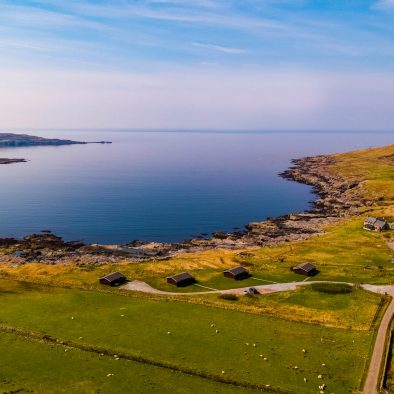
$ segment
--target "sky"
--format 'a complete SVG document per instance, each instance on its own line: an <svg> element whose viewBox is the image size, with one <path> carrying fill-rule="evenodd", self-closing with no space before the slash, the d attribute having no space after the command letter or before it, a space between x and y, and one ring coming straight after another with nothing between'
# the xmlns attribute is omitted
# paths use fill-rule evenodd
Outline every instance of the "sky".
<svg viewBox="0 0 394 394"><path fill-rule="evenodd" d="M0 129L79 128L283 130L394 130L394 0L112 0L0 0Z"/></svg>

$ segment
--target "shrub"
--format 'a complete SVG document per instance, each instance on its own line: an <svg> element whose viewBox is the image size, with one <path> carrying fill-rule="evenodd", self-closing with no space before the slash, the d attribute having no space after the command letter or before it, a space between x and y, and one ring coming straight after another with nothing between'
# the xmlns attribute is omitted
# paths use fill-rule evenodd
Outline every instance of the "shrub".
<svg viewBox="0 0 394 394"><path fill-rule="evenodd" d="M344 283L313 283L311 286L314 291L331 294L344 294L351 293L353 289L352 286Z"/></svg>
<svg viewBox="0 0 394 394"><path fill-rule="evenodd" d="M220 293L219 298L222 299L233 301L237 301L239 298L238 296L234 294L230 294L226 293L227 294L221 294Z"/></svg>

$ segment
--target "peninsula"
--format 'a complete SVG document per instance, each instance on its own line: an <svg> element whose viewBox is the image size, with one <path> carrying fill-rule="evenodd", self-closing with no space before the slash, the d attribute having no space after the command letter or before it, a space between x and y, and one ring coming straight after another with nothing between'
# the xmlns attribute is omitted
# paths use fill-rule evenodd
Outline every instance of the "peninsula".
<svg viewBox="0 0 394 394"><path fill-rule="evenodd" d="M5 147L18 147L41 146L58 146L65 145L88 144L93 143L108 144L112 142L106 141L91 142L81 141L77 141L65 139L59 139L45 138L37 136L33 136L24 134L0 133L0 148ZM24 159L14 159L0 158L0 164L9 164L23 162L27 161Z"/></svg>

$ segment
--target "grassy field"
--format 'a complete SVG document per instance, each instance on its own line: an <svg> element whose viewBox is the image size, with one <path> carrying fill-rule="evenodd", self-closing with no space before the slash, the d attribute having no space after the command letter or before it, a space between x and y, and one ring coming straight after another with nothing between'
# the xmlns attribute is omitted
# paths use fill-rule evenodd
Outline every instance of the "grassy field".
<svg viewBox="0 0 394 394"><path fill-rule="evenodd" d="M166 369L127 360L117 360L112 357L100 356L76 349L72 349L54 344L48 344L5 333L0 333L0 347L3 351L0 360L0 392L10 393L15 392L64 393L140 393L147 392L180 393L226 393L230 391L235 393L244 394L254 392L245 388L227 385L213 381Z"/></svg>
<svg viewBox="0 0 394 394"><path fill-rule="evenodd" d="M108 373L123 375L126 361L121 358L139 359L141 363L154 361L165 366L180 370L179 388L194 384L184 372L201 374L220 387L217 391L233 389L214 381L222 379L263 388L267 385L280 391L315 393L319 384L326 383L330 392L352 392L358 389L373 335L367 328L348 330L290 321L265 316L178 302L159 301L71 289L63 289L1 280L0 285L0 296L2 307L0 311L0 328L14 328L36 335L49 335L70 345L121 356L119 370L113 370L114 361L92 353L73 350L62 356L66 364L65 375L70 374L70 385L81 385L81 392L93 392L91 387L99 387ZM44 360L53 356L55 367L60 361L63 350L56 346L34 341L27 346L22 345L26 339L14 334L2 334L2 346L11 343L7 348L8 360L30 353L43 354ZM15 368L18 364L7 364L7 380L15 386L21 376L26 387L38 387L39 380L45 376L46 387L57 386L59 382L57 374L47 371L41 372L42 363L38 357L29 368ZM347 304L356 303L355 299L331 300L328 296L325 301L311 299L309 303L316 311L319 307L326 311L332 311L348 308L348 313L353 311ZM162 387L162 391L167 392L163 381L170 372L165 369L157 374L149 374L150 365L145 372L153 384ZM143 379L141 369L132 362L128 383L135 377L138 383ZM73 368L85 358L89 359L90 371ZM368 320L373 318L372 308L368 306L364 311L359 310ZM287 303L297 305L305 303L295 295ZM377 310L378 298L372 298L370 303L374 302ZM354 327L361 317L354 316ZM339 296L354 297L353 293ZM87 375L94 377L86 383ZM202 393L204 383L199 382Z"/></svg>

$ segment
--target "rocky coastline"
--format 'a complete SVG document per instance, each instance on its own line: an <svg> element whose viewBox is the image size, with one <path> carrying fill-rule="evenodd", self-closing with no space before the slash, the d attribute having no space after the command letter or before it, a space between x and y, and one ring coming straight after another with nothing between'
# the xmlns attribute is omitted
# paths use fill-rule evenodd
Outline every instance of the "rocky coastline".
<svg viewBox="0 0 394 394"><path fill-rule="evenodd" d="M253 222L246 225L244 230L229 233L215 232L212 237L208 238L201 237L177 243L166 243L133 241L125 245L87 245L81 242L65 242L60 238L48 231L26 237L21 240L10 238L0 239L0 250L9 252L0 254L0 262L9 261L17 263L24 263L33 261L52 264L74 262L78 264L101 264L122 261L134 262L155 259L167 259L180 253L204 251L215 248L232 249L241 249L247 247L258 247L306 239L314 235L323 233L326 225L333 224L345 217L357 215L361 207L372 205L375 201L367 201L361 197L360 189L363 185L351 179L345 179L334 174L329 170L335 163L335 156L316 156L292 160L293 166L278 175L285 179L302 183L312 186L314 193L318 198L311 203L311 209L303 212L289 214L259 222Z"/></svg>

